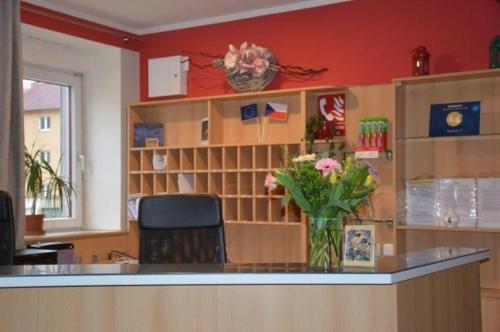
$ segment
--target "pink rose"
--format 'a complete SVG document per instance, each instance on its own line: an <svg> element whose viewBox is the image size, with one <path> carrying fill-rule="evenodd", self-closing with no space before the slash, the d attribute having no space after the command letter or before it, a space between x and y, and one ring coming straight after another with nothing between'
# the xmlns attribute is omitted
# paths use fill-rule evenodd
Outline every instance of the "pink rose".
<svg viewBox="0 0 500 332"><path fill-rule="evenodd" d="M336 160L334 160L330 158L326 158L317 161L315 167L317 170L321 171L323 176L325 177L329 175L333 170L341 172L341 164Z"/></svg>
<svg viewBox="0 0 500 332"><path fill-rule="evenodd" d="M269 191L271 191L277 188L277 179L273 176L269 174L267 175L266 176L264 186L268 188Z"/></svg>

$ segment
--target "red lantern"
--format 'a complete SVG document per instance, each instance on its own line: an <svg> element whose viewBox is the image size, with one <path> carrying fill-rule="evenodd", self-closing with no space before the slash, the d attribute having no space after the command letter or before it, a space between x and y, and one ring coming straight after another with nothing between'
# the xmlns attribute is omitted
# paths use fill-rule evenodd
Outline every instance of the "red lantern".
<svg viewBox="0 0 500 332"><path fill-rule="evenodd" d="M413 76L416 76L429 75L429 71L430 55L424 46L420 46L414 51L413 56Z"/></svg>

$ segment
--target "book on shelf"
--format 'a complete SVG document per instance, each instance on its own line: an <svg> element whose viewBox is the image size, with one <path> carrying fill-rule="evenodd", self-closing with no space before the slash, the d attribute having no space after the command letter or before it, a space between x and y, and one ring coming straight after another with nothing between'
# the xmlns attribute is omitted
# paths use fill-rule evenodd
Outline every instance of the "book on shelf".
<svg viewBox="0 0 500 332"><path fill-rule="evenodd" d="M134 123L134 147L146 147L148 141L157 141L157 146L164 146L164 132L163 123L150 122L152 123Z"/></svg>

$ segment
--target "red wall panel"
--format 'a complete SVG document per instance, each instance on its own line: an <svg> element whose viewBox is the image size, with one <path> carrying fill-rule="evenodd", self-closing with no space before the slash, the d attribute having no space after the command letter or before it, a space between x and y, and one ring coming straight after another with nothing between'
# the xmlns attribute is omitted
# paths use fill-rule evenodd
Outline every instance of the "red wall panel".
<svg viewBox="0 0 500 332"><path fill-rule="evenodd" d="M267 47L273 51L280 63L312 68L328 67L329 71L314 79L298 79L279 74L267 89L289 88L302 86L367 84L388 83L393 78L411 75L411 50L420 45L426 45L431 55L431 73L440 73L488 68L488 45L493 36L500 34L500 3L496 0L356 0L350 2L188 29L138 36L22 2L22 22L119 47L141 51L141 100L147 100L147 59L180 54L185 51L204 52L224 55L230 42L237 46L244 41ZM233 90L226 84L223 71L211 68L199 69L192 66L189 73L188 96L202 96L229 93ZM193 61L198 64L210 64L210 59L192 55ZM133 38L127 43L122 41L123 34Z"/></svg>
<svg viewBox="0 0 500 332"><path fill-rule="evenodd" d="M180 54L184 51L200 51L216 54L225 54L229 42L238 45L245 40L271 49L282 64L315 68L328 67L329 71L314 80L302 80L278 75L267 89L286 88L332 84L366 84L389 83L393 77L411 76L411 50L420 45L426 45L431 55L431 73L440 73L488 68L488 46L492 37L500 33L500 4L495 0L357 0L350 2L220 24L146 35L141 53L141 99L147 101L147 59ZM191 67L189 74L188 91L190 97L230 93L232 89L225 83L222 71L210 68L200 69ZM209 59L193 55L193 61L199 64L209 64Z"/></svg>

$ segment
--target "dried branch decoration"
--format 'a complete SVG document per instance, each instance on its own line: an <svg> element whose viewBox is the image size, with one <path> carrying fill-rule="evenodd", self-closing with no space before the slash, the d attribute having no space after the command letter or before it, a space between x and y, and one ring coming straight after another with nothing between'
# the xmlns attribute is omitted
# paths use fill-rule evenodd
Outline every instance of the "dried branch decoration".
<svg viewBox="0 0 500 332"><path fill-rule="evenodd" d="M248 45L248 42L243 42L239 49L230 44L229 49L225 56L221 55L214 55L203 52L183 52L185 53L198 55L212 59L212 64L200 65L190 61L190 64L194 67L202 69L213 67L225 70L229 84L239 92L259 91L272 81L277 72L294 77L310 77L322 74L328 70L327 68L315 69L308 69L298 66L283 65L279 63L273 54L269 49L254 44Z"/></svg>

